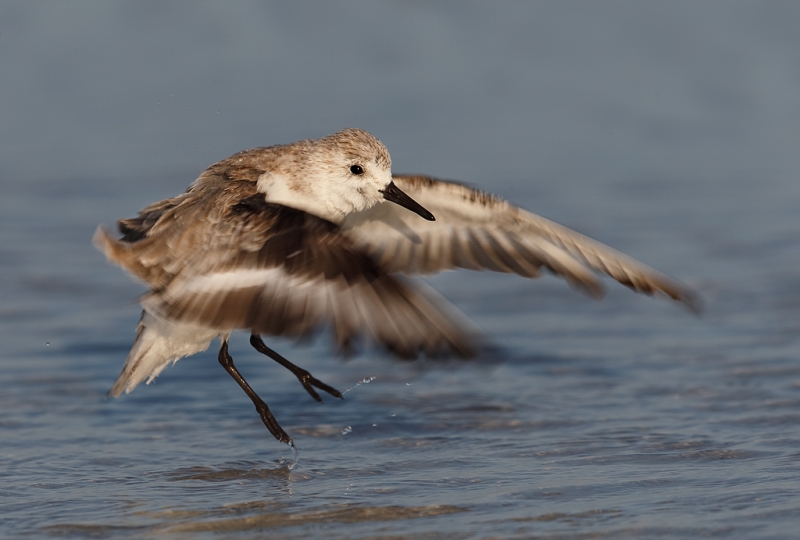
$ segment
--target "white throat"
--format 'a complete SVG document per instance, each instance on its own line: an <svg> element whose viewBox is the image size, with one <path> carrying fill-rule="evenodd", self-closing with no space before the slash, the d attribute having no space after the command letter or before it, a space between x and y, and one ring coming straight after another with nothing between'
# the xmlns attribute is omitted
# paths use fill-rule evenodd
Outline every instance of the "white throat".
<svg viewBox="0 0 800 540"><path fill-rule="evenodd" d="M326 190L323 186L315 185L311 182L293 183L284 175L268 172L260 176L257 185L257 190L265 194L267 201L304 211L316 216L338 224L342 222L346 216L355 211L364 209L372 205L367 203L365 197L354 194L350 198L331 190Z"/></svg>

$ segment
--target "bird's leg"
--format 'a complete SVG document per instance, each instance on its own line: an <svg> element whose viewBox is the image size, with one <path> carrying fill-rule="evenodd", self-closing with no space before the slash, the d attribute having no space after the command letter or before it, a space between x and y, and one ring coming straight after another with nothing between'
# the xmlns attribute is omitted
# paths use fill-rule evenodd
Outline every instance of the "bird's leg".
<svg viewBox="0 0 800 540"><path fill-rule="evenodd" d="M252 334L250 340L251 345L259 352L269 357L292 372L298 379L306 390L317 402L323 401L312 387L313 385L335 397L342 398L341 392L315 378L307 371L298 367L265 345L259 334Z"/></svg>
<svg viewBox="0 0 800 540"><path fill-rule="evenodd" d="M280 426L270 411L266 404L252 389L234 365L233 360L228 351L228 341L223 339L218 357L220 363L251 399L263 422L276 439L293 447L293 441Z"/></svg>

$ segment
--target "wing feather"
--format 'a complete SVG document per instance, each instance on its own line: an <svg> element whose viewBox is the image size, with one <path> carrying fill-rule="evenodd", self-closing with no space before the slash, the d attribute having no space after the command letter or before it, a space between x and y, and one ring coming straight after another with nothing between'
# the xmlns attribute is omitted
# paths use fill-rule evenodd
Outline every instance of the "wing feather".
<svg viewBox="0 0 800 540"><path fill-rule="evenodd" d="M301 338L329 326L342 348L365 335L403 356L414 356L421 352L436 354L448 350L470 355L478 338L473 326L438 297L420 291L399 276L393 276L332 223L288 207L267 203L263 195L255 193L252 183L230 182L216 186L207 184L197 194L190 191L166 204L156 205L124 227L131 231L118 241L100 229L95 240L110 258L151 285L152 289L141 301L146 310L157 317L222 330L247 329L264 334ZM413 246L400 246L406 257L411 256Z"/></svg>
<svg viewBox="0 0 800 540"><path fill-rule="evenodd" d="M649 295L659 293L681 302L697 313L703 308L700 297L688 287L658 271L614 249L559 224L514 206L499 198L462 185L421 176L394 175L394 184L435 215L436 221L427 221L392 203L382 203L368 210L348 216L342 225L343 231L368 253L373 254L390 271L406 273L431 273L454 268L483 269L514 273L527 277L537 277L539 268L543 266L593 296L602 296L603 288L595 273L603 273L635 291Z"/></svg>

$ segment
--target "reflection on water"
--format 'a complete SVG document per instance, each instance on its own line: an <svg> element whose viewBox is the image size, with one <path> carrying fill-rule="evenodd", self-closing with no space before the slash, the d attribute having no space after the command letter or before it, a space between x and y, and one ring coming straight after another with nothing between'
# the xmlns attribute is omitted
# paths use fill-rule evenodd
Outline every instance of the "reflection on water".
<svg viewBox="0 0 800 540"><path fill-rule="evenodd" d="M271 478L288 480L293 468L294 462L290 465L283 465L276 468L255 468L256 464L254 463L247 468L247 464L241 464L241 467L232 467L219 470L208 467L191 467L174 471L166 475L173 481L201 480L210 482L258 478ZM296 481L304 476L300 476L292 479L292 481Z"/></svg>
<svg viewBox="0 0 800 540"><path fill-rule="evenodd" d="M193 523L176 524L168 528L168 532L200 532L204 531L225 532L284 527L299 525L305 526L317 524L340 523L363 523L428 518L465 511L466 510L455 506L404 507L393 506L385 507L357 507L349 505L333 505L331 510L302 513L293 513L282 511L278 508L270 508L262 503L244 503L220 511L217 515L226 514L230 515L245 514L249 515L217 519L197 523L198 516L193 516ZM212 517L206 514L205 518Z"/></svg>
<svg viewBox="0 0 800 540"><path fill-rule="evenodd" d="M0 56L15 74L2 84L0 237L0 537L335 538L695 538L703 536L786 538L800 530L800 490L797 483L800 412L800 289L797 228L800 106L798 8L779 4L585 4L431 5L411 2L347 4L314 10L268 4L228 6L72 3L69 8L9 2L0 7ZM464 179L612 244L700 288L708 310L700 319L670 304L611 287L604 302L589 301L552 276L533 281L486 273L446 273L429 281L493 337L496 347L474 362L395 362L374 350L346 361L333 358L324 341L298 346L276 339L269 345L335 387L350 389L343 400L312 401L292 375L253 353L244 334L234 334L230 348L240 370L296 440L298 455L269 436L246 397L209 352L179 362L154 381L119 399L105 399L131 345L142 288L105 262L89 243L95 228L185 188L206 165L241 148L318 136L355 124L382 136L399 168Z"/></svg>
<svg viewBox="0 0 800 540"><path fill-rule="evenodd" d="M357 524L426 518L462 512L466 510L455 506L401 507L397 506L379 507L365 507L334 503L328 511L293 512L284 505L256 501L231 505L208 511L165 511L148 514L143 512L142 517L158 520L162 525L151 527L118 527L99 525L65 525L45 527L44 532L56 536L78 535L95 536L108 536L117 533L164 533L171 534L209 532L226 533L244 531L335 524Z"/></svg>

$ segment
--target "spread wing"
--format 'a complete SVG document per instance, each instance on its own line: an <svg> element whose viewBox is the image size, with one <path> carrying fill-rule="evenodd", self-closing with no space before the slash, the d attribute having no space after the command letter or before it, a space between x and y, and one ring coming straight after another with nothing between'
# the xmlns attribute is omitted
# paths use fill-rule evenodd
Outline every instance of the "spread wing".
<svg viewBox="0 0 800 540"><path fill-rule="evenodd" d="M660 293L683 303L697 313L703 308L700 297L688 287L658 271L616 250L561 225L516 207L497 197L477 191L462 185L421 176L396 175L393 179L396 185L435 216L436 221L427 221L399 206L389 203L381 203L366 211L348 216L341 229L388 271L408 273L431 273L453 268L482 269L519 274L526 277L537 277L543 267L564 278L571 284L596 297L603 296L603 287L596 273L604 273L635 291L649 295Z"/></svg>
<svg viewBox="0 0 800 540"><path fill-rule="evenodd" d="M303 337L330 324L340 346L345 347L364 334L402 356L415 356L419 351L431 354L451 350L463 355L472 354L475 337L467 320L441 299L422 292L398 276L392 276L331 223L298 210L265 202L263 194L255 194L252 182L240 190L231 182L222 187L205 187L201 193L147 207L139 217L122 223L123 240L116 240L100 229L95 240L111 259L149 283L154 289L142 299L146 311L164 319L194 323L223 331L249 329L262 334ZM129 233L140 221L142 232Z"/></svg>

